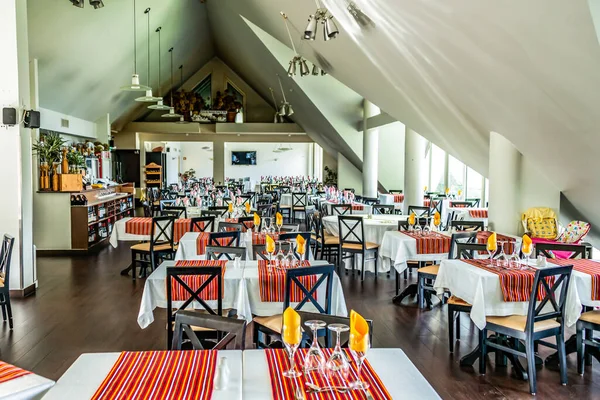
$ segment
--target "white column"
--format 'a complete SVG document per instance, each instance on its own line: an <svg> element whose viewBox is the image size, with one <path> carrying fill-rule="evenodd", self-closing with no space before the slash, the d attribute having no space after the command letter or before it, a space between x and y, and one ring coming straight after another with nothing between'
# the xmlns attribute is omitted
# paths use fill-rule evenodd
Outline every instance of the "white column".
<svg viewBox="0 0 600 400"><path fill-rule="evenodd" d="M19 291L33 285L35 277L34 264L32 225L33 204L32 163L31 146L32 132L21 125L2 127L0 137L0 157L4 171L0 175L0 185L5 195L0 197L0 224L3 233L9 234L15 238L10 271L10 289ZM0 35L2 42L2 62L0 62L0 106L18 109L19 120L23 109L30 109L30 73L27 32L27 2L16 0L0 0Z"/></svg>
<svg viewBox="0 0 600 400"><path fill-rule="evenodd" d="M363 166L362 170L363 174L363 197L378 198L378 161L379 139L379 134L378 129L367 129L367 122L369 118L379 114L381 110L364 98L363 103Z"/></svg>
<svg viewBox="0 0 600 400"><path fill-rule="evenodd" d="M520 197L521 154L514 146L511 142L501 135L495 132L490 132L490 138L489 161L489 203L488 218L490 229L505 234L518 234L520 222Z"/></svg>
<svg viewBox="0 0 600 400"><path fill-rule="evenodd" d="M426 156L427 144L427 140L411 129L407 127L405 135L405 154L404 203L404 213L406 213L409 205L414 205L419 206L423 204L423 190L427 183L427 174L423 172L428 169Z"/></svg>

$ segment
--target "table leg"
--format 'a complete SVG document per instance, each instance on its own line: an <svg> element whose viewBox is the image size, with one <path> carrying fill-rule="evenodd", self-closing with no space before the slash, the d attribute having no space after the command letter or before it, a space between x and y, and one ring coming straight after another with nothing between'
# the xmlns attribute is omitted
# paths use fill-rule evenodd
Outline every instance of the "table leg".
<svg viewBox="0 0 600 400"><path fill-rule="evenodd" d="M591 360L589 359L589 355L597 359L596 360L600 362L600 349L590 346L585 346L586 350L586 365L591 365ZM566 355L578 352L577 351L576 335L572 335L565 343ZM546 366L553 368L558 368L558 352L555 352L546 358L544 362Z"/></svg>
<svg viewBox="0 0 600 400"><path fill-rule="evenodd" d="M487 354L495 353L496 366L506 366L506 360L510 361L513 366L514 371L518 379L525 380L529 379L527 373L516 356L491 347L487 347L488 349ZM460 367L472 366L479 359L480 353L480 346L478 345L473 351L461 358L460 363ZM508 339L500 338L494 334L487 339L492 340L500 340L505 345L513 348L522 346L517 340L518 346L505 341ZM537 364L538 357L536 357L536 362Z"/></svg>
<svg viewBox="0 0 600 400"><path fill-rule="evenodd" d="M395 296L392 300L395 305L400 305L402 301L405 297L418 295L417 294L418 288L418 284L411 284L402 291L399 295Z"/></svg>
<svg viewBox="0 0 600 400"><path fill-rule="evenodd" d="M132 270L133 266L131 263L128 267L122 270L121 270L120 274L126 276L130 274L128 273Z"/></svg>

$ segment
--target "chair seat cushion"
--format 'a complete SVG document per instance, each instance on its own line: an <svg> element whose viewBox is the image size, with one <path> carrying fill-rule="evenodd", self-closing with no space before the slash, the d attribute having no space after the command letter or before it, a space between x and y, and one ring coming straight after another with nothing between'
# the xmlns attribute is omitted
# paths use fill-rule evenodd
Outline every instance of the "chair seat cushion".
<svg viewBox="0 0 600 400"><path fill-rule="evenodd" d="M339 245L339 238L335 236L327 234L325 234L325 237L319 238L317 241L325 245Z"/></svg>
<svg viewBox="0 0 600 400"><path fill-rule="evenodd" d="M342 245L343 250L344 249L353 250L361 250L362 248L361 244L355 243L346 243ZM370 242L365 242L365 247L367 250L374 249L378 248L380 246L378 244Z"/></svg>
<svg viewBox="0 0 600 400"><path fill-rule="evenodd" d="M600 310L596 310L587 312L581 314L580 319L580 320L596 324L600 324Z"/></svg>
<svg viewBox="0 0 600 400"><path fill-rule="evenodd" d="M282 330L282 314L277 314L277 315L262 317L255 317L253 320L255 323L265 327L277 333L281 334Z"/></svg>
<svg viewBox="0 0 600 400"><path fill-rule="evenodd" d="M517 315L512 315L504 317L490 316L486 318L486 322L523 332L525 331L527 316ZM560 325L557 321L550 319L551 320L546 320L535 323L534 327L534 331L536 332L550 329L560 327Z"/></svg>
<svg viewBox="0 0 600 400"><path fill-rule="evenodd" d="M439 271L439 265L430 265L432 266L427 266L417 269L418 273L420 273L432 275L437 275Z"/></svg>
<svg viewBox="0 0 600 400"><path fill-rule="evenodd" d="M196 326L191 326L192 330L196 332L213 331L215 330L213 329ZM229 313L230 313L232 309L223 309L221 315L223 317L235 318L237 316L230 316ZM193 310L189 309L185 311L191 311L200 314L209 314L208 311L204 310L205 309L197 310ZM173 321L171 325L171 329L173 330L175 326L175 321Z"/></svg>
<svg viewBox="0 0 600 400"><path fill-rule="evenodd" d="M296 211L304 211L306 210L306 206L295 206L292 208Z"/></svg>
<svg viewBox="0 0 600 400"><path fill-rule="evenodd" d="M150 242L145 242L147 243L141 243L131 246L131 250L137 251L141 251L150 252ZM158 245L154 246L154 251L170 251L172 247L168 244L161 244L163 245Z"/></svg>
<svg viewBox="0 0 600 400"><path fill-rule="evenodd" d="M293 207L290 205L279 205L279 208L282 209L290 209Z"/></svg>
<svg viewBox="0 0 600 400"><path fill-rule="evenodd" d="M472 305L471 304L456 296L452 295L448 300L447 303L449 304L461 306L465 306L472 307Z"/></svg>

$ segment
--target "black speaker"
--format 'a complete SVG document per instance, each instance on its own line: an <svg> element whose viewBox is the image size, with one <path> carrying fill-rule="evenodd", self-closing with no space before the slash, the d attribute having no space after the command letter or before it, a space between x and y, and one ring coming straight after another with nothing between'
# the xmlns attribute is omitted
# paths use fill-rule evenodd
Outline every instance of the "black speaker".
<svg viewBox="0 0 600 400"><path fill-rule="evenodd" d="M40 127L40 111L28 110L25 115L24 124L25 128L37 129L41 128Z"/></svg>
<svg viewBox="0 0 600 400"><path fill-rule="evenodd" d="M3 108L3 111L2 116L3 114L2 123L4 125L11 125L13 126L17 124L17 116L16 109L14 108Z"/></svg>

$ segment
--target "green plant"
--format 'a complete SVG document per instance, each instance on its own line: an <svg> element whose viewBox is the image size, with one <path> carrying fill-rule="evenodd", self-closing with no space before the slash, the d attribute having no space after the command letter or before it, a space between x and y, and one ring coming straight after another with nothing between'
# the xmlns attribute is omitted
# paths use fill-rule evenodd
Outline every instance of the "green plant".
<svg viewBox="0 0 600 400"><path fill-rule="evenodd" d="M82 154L76 151L69 151L67 154L67 160L70 166L73 167L77 168L81 168L85 167L85 159Z"/></svg>
<svg viewBox="0 0 600 400"><path fill-rule="evenodd" d="M331 169L327 166L325 166L324 169L325 173L324 184L327 185L337 185L337 172Z"/></svg>
<svg viewBox="0 0 600 400"><path fill-rule="evenodd" d="M40 140L36 140L33 145L32 148L34 152L39 158L41 162L47 162L49 166L56 162L59 162L61 158L61 152L62 148L66 142L60 135L59 133L51 132L40 136Z"/></svg>

